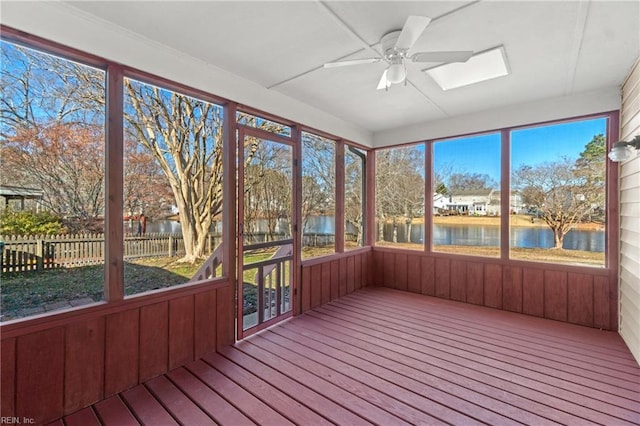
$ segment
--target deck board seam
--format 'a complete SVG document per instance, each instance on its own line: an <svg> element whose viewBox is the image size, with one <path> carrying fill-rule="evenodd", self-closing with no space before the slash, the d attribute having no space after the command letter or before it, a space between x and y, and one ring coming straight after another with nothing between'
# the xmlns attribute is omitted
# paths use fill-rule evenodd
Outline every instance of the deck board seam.
<svg viewBox="0 0 640 426"><path fill-rule="evenodd" d="M570 398L559 398L558 393L559 389L554 391L544 392L536 388L532 383L528 383L528 386L520 385L532 391L539 393L545 393L549 396L552 396L560 400L565 404L575 404L568 399ZM508 377L502 377L491 374L485 373L491 376L504 382L508 382L509 381ZM590 408L585 409L597 417L599 412ZM442 357L436 357L439 362L447 362L447 358L440 356ZM459 367L464 367L464 365L456 362L451 362ZM356 336L349 336L353 339L363 340ZM419 358L408 356L414 359L419 360ZM345 324L344 327L350 327ZM403 346L398 343L397 346ZM535 382L535 380L531 380L529 381ZM567 393L567 391L563 391L565 392L560 393ZM336 330L339 334L341 332Z"/></svg>
<svg viewBox="0 0 640 426"><path fill-rule="evenodd" d="M443 323L442 316L433 317L429 312L424 312L423 317L418 319L433 318L442 327L454 325L461 328L468 326L464 323L454 322ZM514 339L519 342L525 344L524 347L539 346L544 344L542 343L531 343L530 341L519 336L508 336L502 335L502 337L509 339ZM329 308L333 306L340 308L344 308L346 306L354 307L359 307L359 305L350 304L345 301L335 301L320 308ZM636 370L635 366L630 366L631 368L625 364L617 363L621 368L625 368L620 372L635 374ZM590 352L580 351L582 352L572 352L581 356L590 356L590 360L594 360ZM584 359L585 364L601 367L601 365ZM563 350L562 347L552 346L555 351ZM490 330L483 330L483 333L490 333ZM394 311L390 310L389 315L394 314ZM370 312L377 312L370 309L368 309ZM546 346L547 350L550 346ZM602 361L606 361L603 358Z"/></svg>
<svg viewBox="0 0 640 426"><path fill-rule="evenodd" d="M241 383L237 382L233 377L231 377L225 372L217 368L216 367L213 362L210 361L203 357L202 360L211 368L217 371L245 391L250 394L258 400L265 404L269 405L274 411L280 415L285 418L293 424L296 422L288 416L277 408L272 406L265 401L258 395L257 395Z"/></svg>
<svg viewBox="0 0 640 426"><path fill-rule="evenodd" d="M505 328L501 323L496 323L496 326L483 320L483 325L478 325L474 324L473 327L489 332L497 330L501 331L505 337L520 338L524 336L533 337L547 345L550 341L557 343L562 348L569 346L566 340L566 335L562 336L545 334L540 332L533 333L529 331L526 333L516 333L519 329L516 324L510 324L509 328ZM379 307L384 306L383 311L391 313L402 313L406 314L411 313L412 316L430 315L429 311L422 311L408 308L400 303L389 305L389 300L381 300L377 298L369 300L377 302ZM612 354L608 352L596 352L604 356L608 354L604 359L614 360L623 365L632 365L636 362L629 356L628 352L624 351L625 357L618 353ZM438 312L441 314L433 318L446 321L450 324L467 325L467 323L461 322L458 318ZM599 345L587 345L583 342L573 342L577 344L576 349L580 348L586 351L593 357L594 348L602 349ZM360 295L353 295L334 301L330 304L336 304L345 303L350 300L355 299ZM491 310L491 308L476 306L473 307ZM461 303L463 302L448 301L455 303ZM486 329L483 327L491 327L491 329ZM595 328L590 330L596 332ZM553 336L553 340L549 339ZM559 324L568 325L563 323Z"/></svg>
<svg viewBox="0 0 640 426"><path fill-rule="evenodd" d="M552 320L523 313L506 311L485 306L431 296L421 295L427 300L420 300L421 306L430 306L439 309L446 307L446 312L442 316L456 320L455 312L466 314L472 313L482 317L482 323L489 325L503 324L505 318L518 318L517 328L521 333L532 332L536 335L542 334L551 339L559 337L549 329L540 330L540 324L551 322L554 326L554 330L570 329L574 332L578 331L581 336L588 336L602 342L597 344L593 343L586 344L582 339L576 338L575 342L604 350L608 352L613 349L617 356L621 356L627 359L631 359L622 340L616 338L615 349L611 348L613 342L607 335L618 335L614 332L596 329L592 327ZM375 300L394 309L401 309L408 312L421 312L418 308L408 307L406 302L413 302L412 293L382 287L379 292L370 288L366 288L336 300L362 299ZM490 317L499 317L500 319L489 320ZM526 326L525 323L532 323Z"/></svg>
<svg viewBox="0 0 640 426"><path fill-rule="evenodd" d="M423 344L417 343L418 348L413 348L412 345L407 345L402 342L398 342L391 340L388 342L395 347L402 347L421 354L424 347L430 347L436 354L431 355L445 362L445 356L438 355L443 352L448 355L455 356L460 359L483 365L497 372L502 371L508 375L516 375L526 380L540 383L544 387L555 387L558 391L549 391L546 393L557 395L559 392L563 394L566 392L577 392L583 396L595 401L610 404L611 394L601 395L587 394L581 385L576 389L571 389L563 383L556 383L554 379L540 373L532 374L532 377L520 374L521 368L512 364L501 362L505 365L492 365L488 364L483 360L475 360L467 357L468 352L464 351L460 354L455 354L447 352L448 346L442 345L445 348L439 348L431 346L427 343ZM347 322L341 327L338 319L337 327L342 330L345 328L353 331L357 333L365 334L377 339L382 338L377 334L383 334L387 335L392 339L396 337L381 331L359 330L360 328L364 329L365 324L357 325L358 329L353 328L356 321L351 320ZM454 362L459 365L461 363L450 359L449 362ZM315 311L316 313L325 310L321 308ZM502 375L490 374L495 377L502 377ZM538 389L534 386L528 386L529 388ZM624 403L618 406L625 407ZM327 318L322 318L323 322Z"/></svg>
<svg viewBox="0 0 640 426"><path fill-rule="evenodd" d="M426 396L418 393L412 388L402 384L387 380L386 378L368 372L361 367L342 360L337 360L341 363L348 367L346 368L365 372L373 375L379 380L383 382L388 383L389 393L387 393L382 389L369 385L374 389L393 398L397 397L391 393L391 389L398 388L403 391L428 400L433 404L439 405L444 407L448 407L448 405L443 405L440 401L426 397ZM434 413L425 409L424 404L420 404L402 399L397 399L401 402L417 410L421 411L427 415L434 415ZM319 353L323 356L330 358L334 358L330 355L316 350L298 340L294 341L289 338L274 332L273 334L282 339L289 340L289 342L310 348L315 353ZM348 373L335 367L328 367L335 371L348 377L350 377ZM459 413L467 417L471 417L467 411L455 410ZM446 393L445 391L436 388L439 392ZM505 418L509 418L501 413L497 413ZM472 401L464 400L472 404L474 403ZM325 365L327 365L318 361L314 361ZM318 341L319 345L324 343ZM394 372L394 374L399 374Z"/></svg>
<svg viewBox="0 0 640 426"><path fill-rule="evenodd" d="M499 412L487 408L471 400L460 397L451 391L431 387L434 389L450 398L464 402L474 407L473 410L464 411L455 407L455 404L445 403L444 402L425 395L423 396L434 403L451 409L466 417L473 418L479 421L483 421L477 417L477 411L486 410L498 415L505 419L509 417ZM331 337L329 336L325 336L321 338L310 336L306 334L302 334L304 337L309 338L337 350L345 347L348 343L332 345L325 341L325 337ZM403 376L406 380L418 382L420 386L429 386L429 384L421 381L417 381L414 377L394 370L388 370L393 372L394 375ZM399 383L395 383L396 385L401 387L410 392L416 393L415 387L408 387L404 384ZM484 395L486 397L499 403L499 400L490 396ZM372 363L381 368L386 368L388 367L377 363ZM287 326L287 330L290 330L294 333L299 332ZM471 390L473 392L482 395L478 392ZM366 362L372 362L369 358ZM274 330L274 332L278 332L280 330ZM446 379L442 379L443 381L447 381ZM515 418L511 420L517 421Z"/></svg>
<svg viewBox="0 0 640 426"><path fill-rule="evenodd" d="M318 401L326 401L333 405L340 407L371 424L371 420L365 418L360 414L343 407L319 391L297 379L292 377L288 374L272 367L264 362L250 355L246 355L254 360L255 363L261 363L264 367L270 370L269 373L284 377L290 381L307 390L311 394L317 397ZM273 384L275 388L288 395L293 399L306 406L329 421L333 422L335 421L323 414L322 415L322 410L310 406L301 399L299 399L294 396L295 392L292 388L291 390L286 382L279 385ZM234 349L242 353L244 353L237 345L228 351L230 352ZM230 358L232 362L238 362Z"/></svg>
<svg viewBox="0 0 640 426"><path fill-rule="evenodd" d="M356 410L350 408L349 406L339 399L331 396L322 392L321 395L350 412L368 422L371 424L372 420ZM361 401L360 404L372 405L373 410L382 410L394 417L398 417L397 414L388 411L380 407L376 407L368 401L355 393L352 393L351 396L357 398ZM319 380L321 380L331 386L337 388L343 392L348 392L334 383L312 372L306 371L307 374L315 376ZM302 385L305 385L304 380L296 377L293 372L287 372L281 371L281 372ZM283 361L286 362L296 369L304 370L303 368L297 365L287 358L279 358ZM269 351L265 349L260 349L266 352ZM403 419L398 418L398 420L407 421ZM315 386L311 388L314 389Z"/></svg>
<svg viewBox="0 0 640 426"><path fill-rule="evenodd" d="M489 351L495 354L506 356L498 348L519 354L517 358L531 364L532 362L525 358L532 354L532 352L519 351L516 346L518 342L513 342L509 345L503 344L493 344L494 348L490 348L482 347L487 344L483 341L468 335L464 332L451 332L447 333L445 329L435 328L438 332L434 334L434 327L428 328L417 328L412 326L410 330L402 329L405 334L419 333L424 334L433 334L450 342L455 342L456 345L463 345L469 347L475 347L483 351ZM406 325L406 321L400 324L401 320L397 318L397 322L392 322L388 321L389 317L381 318L374 316L374 311L364 311L356 306L352 306L348 311L362 315L366 315L377 320L384 321L388 324L393 324L395 331ZM638 388L638 384L631 379L621 378L617 376L606 376L617 382L609 384L604 380L594 379L592 375L583 378L614 386L624 386L622 382L628 382L627 385L632 388ZM551 358L543 350L537 350L534 352L540 360L544 360L549 363L555 363L560 364L560 362ZM331 306L325 306L318 308L318 312L334 311ZM556 370L563 371L561 367L549 367L534 361L533 364L538 365L542 368L555 368ZM592 374L599 374L606 375L599 371L591 370L587 371ZM579 373L567 371L567 374L577 375L579 376L583 373ZM573 367L575 366L564 362L563 366ZM344 314L345 309L341 309L337 312ZM418 338L425 338L417 334L412 334ZM636 391L633 389L625 388L631 391ZM444 341L442 345L448 345Z"/></svg>
<svg viewBox="0 0 640 426"><path fill-rule="evenodd" d="M305 358L305 354L295 350L289 346L288 348L270 340L266 336L262 336L262 340L257 343L253 343L261 347L265 347L265 341L272 345L276 345L283 351L291 351L291 359L288 359L287 361L304 369L300 362L296 362L297 358L302 358L308 363L312 363L318 366L322 369L331 370L333 374L340 375L342 383L346 382L349 383L352 381L357 383L361 386L364 386L368 391L359 390L355 385L348 389L346 385L333 383L336 386L340 387L344 391L353 393L360 398L366 400L361 396L356 393L365 393L370 395L382 395L388 399L395 401L395 405L406 411L419 410L405 403L401 400L388 393L384 393L374 387L374 386L363 381L359 381L328 365L309 358ZM315 371L319 368L315 367L310 373L331 383L332 382L325 378L319 373ZM383 408L388 412L396 416L404 414L392 412L389 408ZM337 359L328 356L326 357L339 362ZM428 416L428 413L420 412L424 415ZM436 418L431 417L433 422ZM377 396L378 400L383 400ZM407 418L402 420L409 421Z"/></svg>
<svg viewBox="0 0 640 426"><path fill-rule="evenodd" d="M537 398L520 395L519 393L511 392L513 397L514 396L522 402L522 400L526 400L529 405L534 404L534 405L539 404L558 413L564 413L572 417L574 421L568 422L575 424L576 419L580 418L582 423L586 421L583 417L579 417L572 413L567 412L555 406L548 403L539 403ZM473 392L478 392L477 389L478 385L483 385L493 389L496 393L500 393L503 391L502 387L483 382L483 381L466 376L466 379L477 382L472 387L466 386L467 389ZM487 394L482 394L498 401L498 399ZM421 370L422 373L428 374L428 371ZM406 364L402 364L406 367L411 367ZM465 385L460 385L461 387L465 387ZM380 355L378 356L384 357L384 355ZM453 373L450 370L448 372ZM390 361L394 360L388 359Z"/></svg>

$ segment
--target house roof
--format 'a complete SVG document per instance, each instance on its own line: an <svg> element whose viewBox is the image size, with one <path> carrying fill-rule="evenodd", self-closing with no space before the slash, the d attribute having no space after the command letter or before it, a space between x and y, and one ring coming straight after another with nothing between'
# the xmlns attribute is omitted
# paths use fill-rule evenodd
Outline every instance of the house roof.
<svg viewBox="0 0 640 426"><path fill-rule="evenodd" d="M38 189L14 186L0 185L0 196L10 199L38 199L43 197L43 191Z"/></svg>
<svg viewBox="0 0 640 426"><path fill-rule="evenodd" d="M640 1L472 1L348 1L262 1L258 2L216 1L117 1L2 2L1 23L260 109L371 147L455 135L565 117L619 109L619 88L640 52ZM401 29L410 14L433 18L411 51L470 50L478 52L503 45L511 75L444 92L423 70L436 64L408 64L408 85L394 85L388 90L375 90L386 63L325 69L324 62L374 57L381 53L380 38L390 31Z"/></svg>

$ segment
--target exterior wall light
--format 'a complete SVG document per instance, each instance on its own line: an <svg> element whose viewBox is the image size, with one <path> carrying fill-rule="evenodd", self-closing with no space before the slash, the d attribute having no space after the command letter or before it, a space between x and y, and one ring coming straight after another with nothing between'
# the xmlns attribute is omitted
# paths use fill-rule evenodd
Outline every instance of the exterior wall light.
<svg viewBox="0 0 640 426"><path fill-rule="evenodd" d="M619 141L613 144L612 148L608 155L609 159L615 162L619 162L624 161L630 159L633 155L633 151L631 150L631 146L637 150L640 150L640 135L638 135L629 142L623 141Z"/></svg>

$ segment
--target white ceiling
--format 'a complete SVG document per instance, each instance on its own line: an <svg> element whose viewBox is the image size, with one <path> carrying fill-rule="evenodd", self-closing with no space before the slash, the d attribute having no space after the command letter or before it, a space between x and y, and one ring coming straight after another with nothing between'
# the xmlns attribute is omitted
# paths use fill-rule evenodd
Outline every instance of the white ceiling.
<svg viewBox="0 0 640 426"><path fill-rule="evenodd" d="M516 105L619 87L640 53L640 1L424 1L420 2L338 1L260 1L254 2L192 1L126 1L88 1L84 2L65 2L65 8L92 20L95 25L107 25L155 46L165 47L237 76L261 89L259 98L279 97L335 117L375 136L408 126L422 126ZM379 38L386 33L401 28L408 15L428 16L433 19L411 51L450 50L471 50L480 52L500 45L504 46L512 75L457 89L443 91L422 71L428 64L410 64L408 86L394 85L387 91L377 91L376 86L385 67L384 63L327 69L321 67L325 62L374 56L380 51Z"/></svg>

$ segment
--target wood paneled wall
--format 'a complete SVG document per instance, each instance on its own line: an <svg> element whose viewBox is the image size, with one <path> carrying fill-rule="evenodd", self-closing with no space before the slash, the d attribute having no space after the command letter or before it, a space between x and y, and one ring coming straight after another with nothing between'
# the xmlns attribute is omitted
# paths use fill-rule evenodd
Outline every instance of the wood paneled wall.
<svg viewBox="0 0 640 426"><path fill-rule="evenodd" d="M619 198L620 224L620 320L619 325L620 333L636 359L640 363L640 157L637 156L620 164L619 174L620 178L620 194ZM639 57L622 87L622 103L620 124L621 128L621 140L629 141L640 134L640 59Z"/></svg>
<svg viewBox="0 0 640 426"><path fill-rule="evenodd" d="M301 268L300 303L300 309L296 313L302 313L335 299L355 291L369 284L371 275L371 261L372 253L369 247L327 257L304 261Z"/></svg>
<svg viewBox="0 0 640 426"><path fill-rule="evenodd" d="M34 418L38 425L54 420L200 357L204 354L234 342L234 307L232 286L225 282L212 285L127 300L115 307L109 305L56 315L47 322L29 321L36 324L21 328L16 324L3 325L1 345L1 415Z"/></svg>
<svg viewBox="0 0 640 426"><path fill-rule="evenodd" d="M588 272L561 265L545 264L540 266L514 262L505 263L497 259L467 258L444 255L430 255L420 252L402 251L375 247L372 254L373 272L371 284L510 311L608 330L616 330L617 320L615 315L616 283L612 282L608 270L594 269Z"/></svg>

